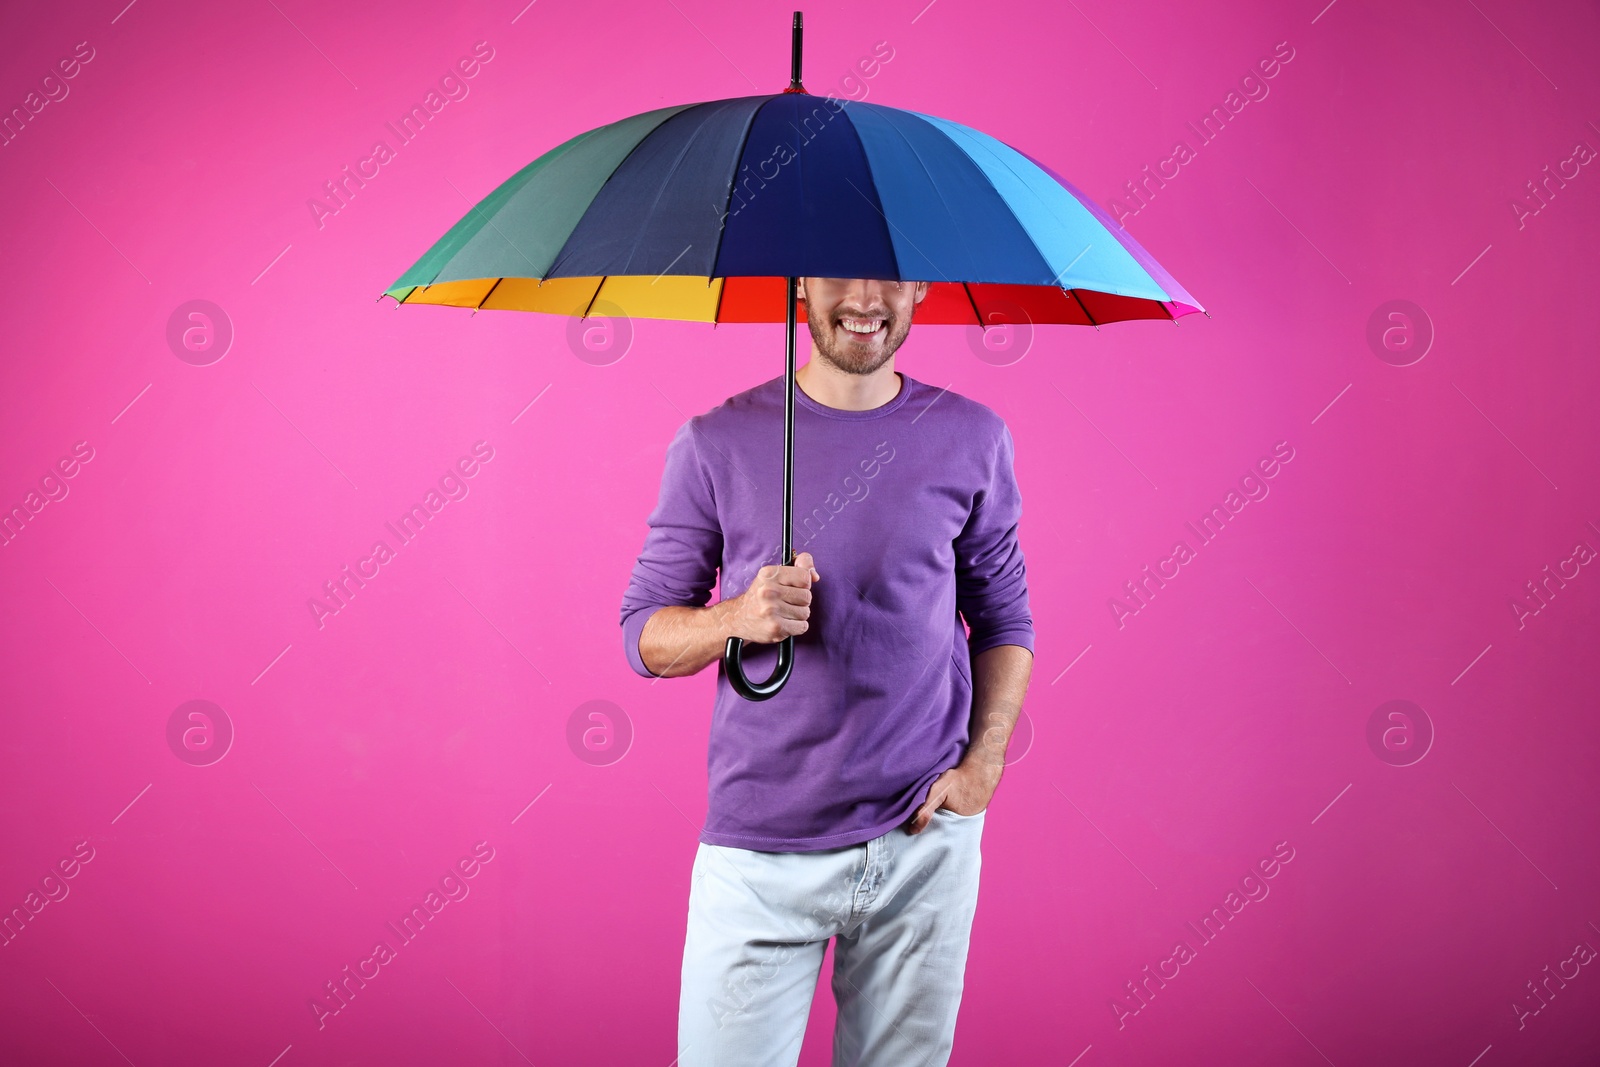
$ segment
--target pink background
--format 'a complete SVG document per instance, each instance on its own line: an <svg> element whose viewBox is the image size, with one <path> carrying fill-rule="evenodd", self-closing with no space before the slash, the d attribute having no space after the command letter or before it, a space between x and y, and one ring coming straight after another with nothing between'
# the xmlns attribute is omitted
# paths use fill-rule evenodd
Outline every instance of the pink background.
<svg viewBox="0 0 1600 1067"><path fill-rule="evenodd" d="M474 203L529 160L578 132L657 106L779 90L787 83L789 3L190 4L13 5L0 38L0 104L8 113L45 85L59 94L1 148L7 320L0 506L19 507L80 440L94 453L0 552L5 719L0 909L39 907L0 947L0 1062L38 1064L671 1063L688 878L704 804L706 733L715 672L652 684L629 671L619 640L619 604L676 426L782 369L782 327L636 322L625 354L543 315L404 308L374 298ZM1600 974L1581 961L1600 940L1595 642L1600 576L1567 558L1600 545L1593 288L1600 173L1568 159L1599 147L1594 4L1455 3L1001 4L912 2L807 6L806 85L974 124L1044 161L1106 205L1185 138L1195 154L1126 224L1214 316L990 337L987 350L960 327L914 329L897 366L995 407L1014 431L1039 651L1014 761L989 811L983 882L953 1063L1580 1064L1600 1058ZM494 54L420 134L320 228L307 204L481 40ZM307 604L481 440L494 453L425 530L320 627ZM1294 459L1122 627L1108 605L1281 440ZM311 1004L479 844L486 855L421 934L320 1025ZM178 359L167 323L197 298L219 305L235 334L223 358ZM167 725L189 700L214 702L236 735L221 761L193 766ZM1210 944L1189 931L1282 841L1294 855ZM1294 55L1207 145L1188 130L1282 42ZM1389 700L1412 701L1434 737L1424 757L1368 740L1369 719ZM1388 300L1412 302L1411 330L1436 335L1420 361L1368 344L1368 319ZM568 737L593 700L611 701L616 742L596 755ZM1142 1003L1127 988L1184 938L1196 955ZM825 971L801 1062L826 1064L833 1016ZM1546 565L1578 570L1535 615L1511 607ZM881 40L895 56L853 91L839 80ZM44 82L81 40L94 52L70 80ZM1516 210L1546 165L1571 177Z"/></svg>

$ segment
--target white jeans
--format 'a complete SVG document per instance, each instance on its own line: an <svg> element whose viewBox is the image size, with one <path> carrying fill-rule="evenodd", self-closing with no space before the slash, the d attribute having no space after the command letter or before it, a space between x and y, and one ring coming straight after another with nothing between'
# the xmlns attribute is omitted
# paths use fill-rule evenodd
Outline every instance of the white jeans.
<svg viewBox="0 0 1600 1067"><path fill-rule="evenodd" d="M680 994L678 1067L791 1067L797 1062L828 939L835 938L832 990L838 1007L832 1067L944 1067L950 1055L978 889L984 811L970 817L939 809L919 835L899 827L863 844L815 852L763 852L700 843L694 860Z"/></svg>

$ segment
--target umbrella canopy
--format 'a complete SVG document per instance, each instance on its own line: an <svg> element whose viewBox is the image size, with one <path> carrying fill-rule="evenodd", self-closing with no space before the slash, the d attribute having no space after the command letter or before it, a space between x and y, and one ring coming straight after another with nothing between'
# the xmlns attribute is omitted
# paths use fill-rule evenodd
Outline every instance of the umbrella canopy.
<svg viewBox="0 0 1600 1067"><path fill-rule="evenodd" d="M932 283L914 322L987 326L1008 321L1089 325L1129 319L1169 319L1204 309L1131 236L1075 187L1015 148L962 124L912 111L801 93L780 93L661 108L590 130L547 152L506 181L457 223L384 293L400 302L587 315L604 303L632 317L721 322L785 322L786 277L878 278Z"/></svg>
<svg viewBox="0 0 1600 1067"><path fill-rule="evenodd" d="M475 206L383 293L398 303L712 322L787 322L781 558L792 565L791 533L795 368L796 278L815 277L930 282L913 322L983 326L1028 322L1091 325L1130 319L1173 319L1204 310L1131 236L1069 182L1018 150L966 125L911 110L810 95L800 83L802 17L794 13L791 82L785 92L666 107L636 115L580 134L535 159ZM746 700L764 700L782 690L793 664L793 637L781 641L773 676L758 684L745 678L741 665L742 638L729 637L722 661L731 685Z"/></svg>

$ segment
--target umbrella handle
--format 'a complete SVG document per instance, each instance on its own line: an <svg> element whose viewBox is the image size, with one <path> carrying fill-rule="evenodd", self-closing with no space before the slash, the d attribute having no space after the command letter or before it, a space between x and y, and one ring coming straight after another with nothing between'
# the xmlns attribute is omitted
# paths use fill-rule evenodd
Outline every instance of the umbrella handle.
<svg viewBox="0 0 1600 1067"><path fill-rule="evenodd" d="M788 680L793 664L793 635L786 637L779 643L777 661L773 674L765 682L754 683L746 678L742 665L743 638L732 636L728 638L723 657L723 663L731 685L739 696L750 701L765 700L777 694Z"/></svg>
<svg viewBox="0 0 1600 1067"><path fill-rule="evenodd" d="M785 565L792 566L794 555L791 544L793 481L794 426L794 394L796 390L796 322L797 278L787 277L786 345L783 444L783 481L780 556ZM743 638L731 636L727 639L723 656L724 668L734 692L747 701L761 701L776 695L788 681L794 660L794 637L784 637L779 644L776 666L771 677L760 683L753 683L745 676L742 665ZM800 15L796 13L796 43ZM798 42L795 59L798 64Z"/></svg>

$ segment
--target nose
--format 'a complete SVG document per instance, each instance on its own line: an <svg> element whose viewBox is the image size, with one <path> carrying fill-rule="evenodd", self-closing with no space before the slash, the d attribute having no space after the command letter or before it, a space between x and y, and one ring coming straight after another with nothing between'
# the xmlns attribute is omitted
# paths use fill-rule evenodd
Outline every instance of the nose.
<svg viewBox="0 0 1600 1067"><path fill-rule="evenodd" d="M847 289L839 305L842 312L846 309L853 309L845 313L861 315L865 317L886 316L890 313L890 301L894 291L891 287L896 283L869 279L858 279Z"/></svg>
<svg viewBox="0 0 1600 1067"><path fill-rule="evenodd" d="M866 303L873 303L881 307L885 306L899 288L900 283L887 280L863 279L858 281L851 288L848 295L859 299Z"/></svg>

